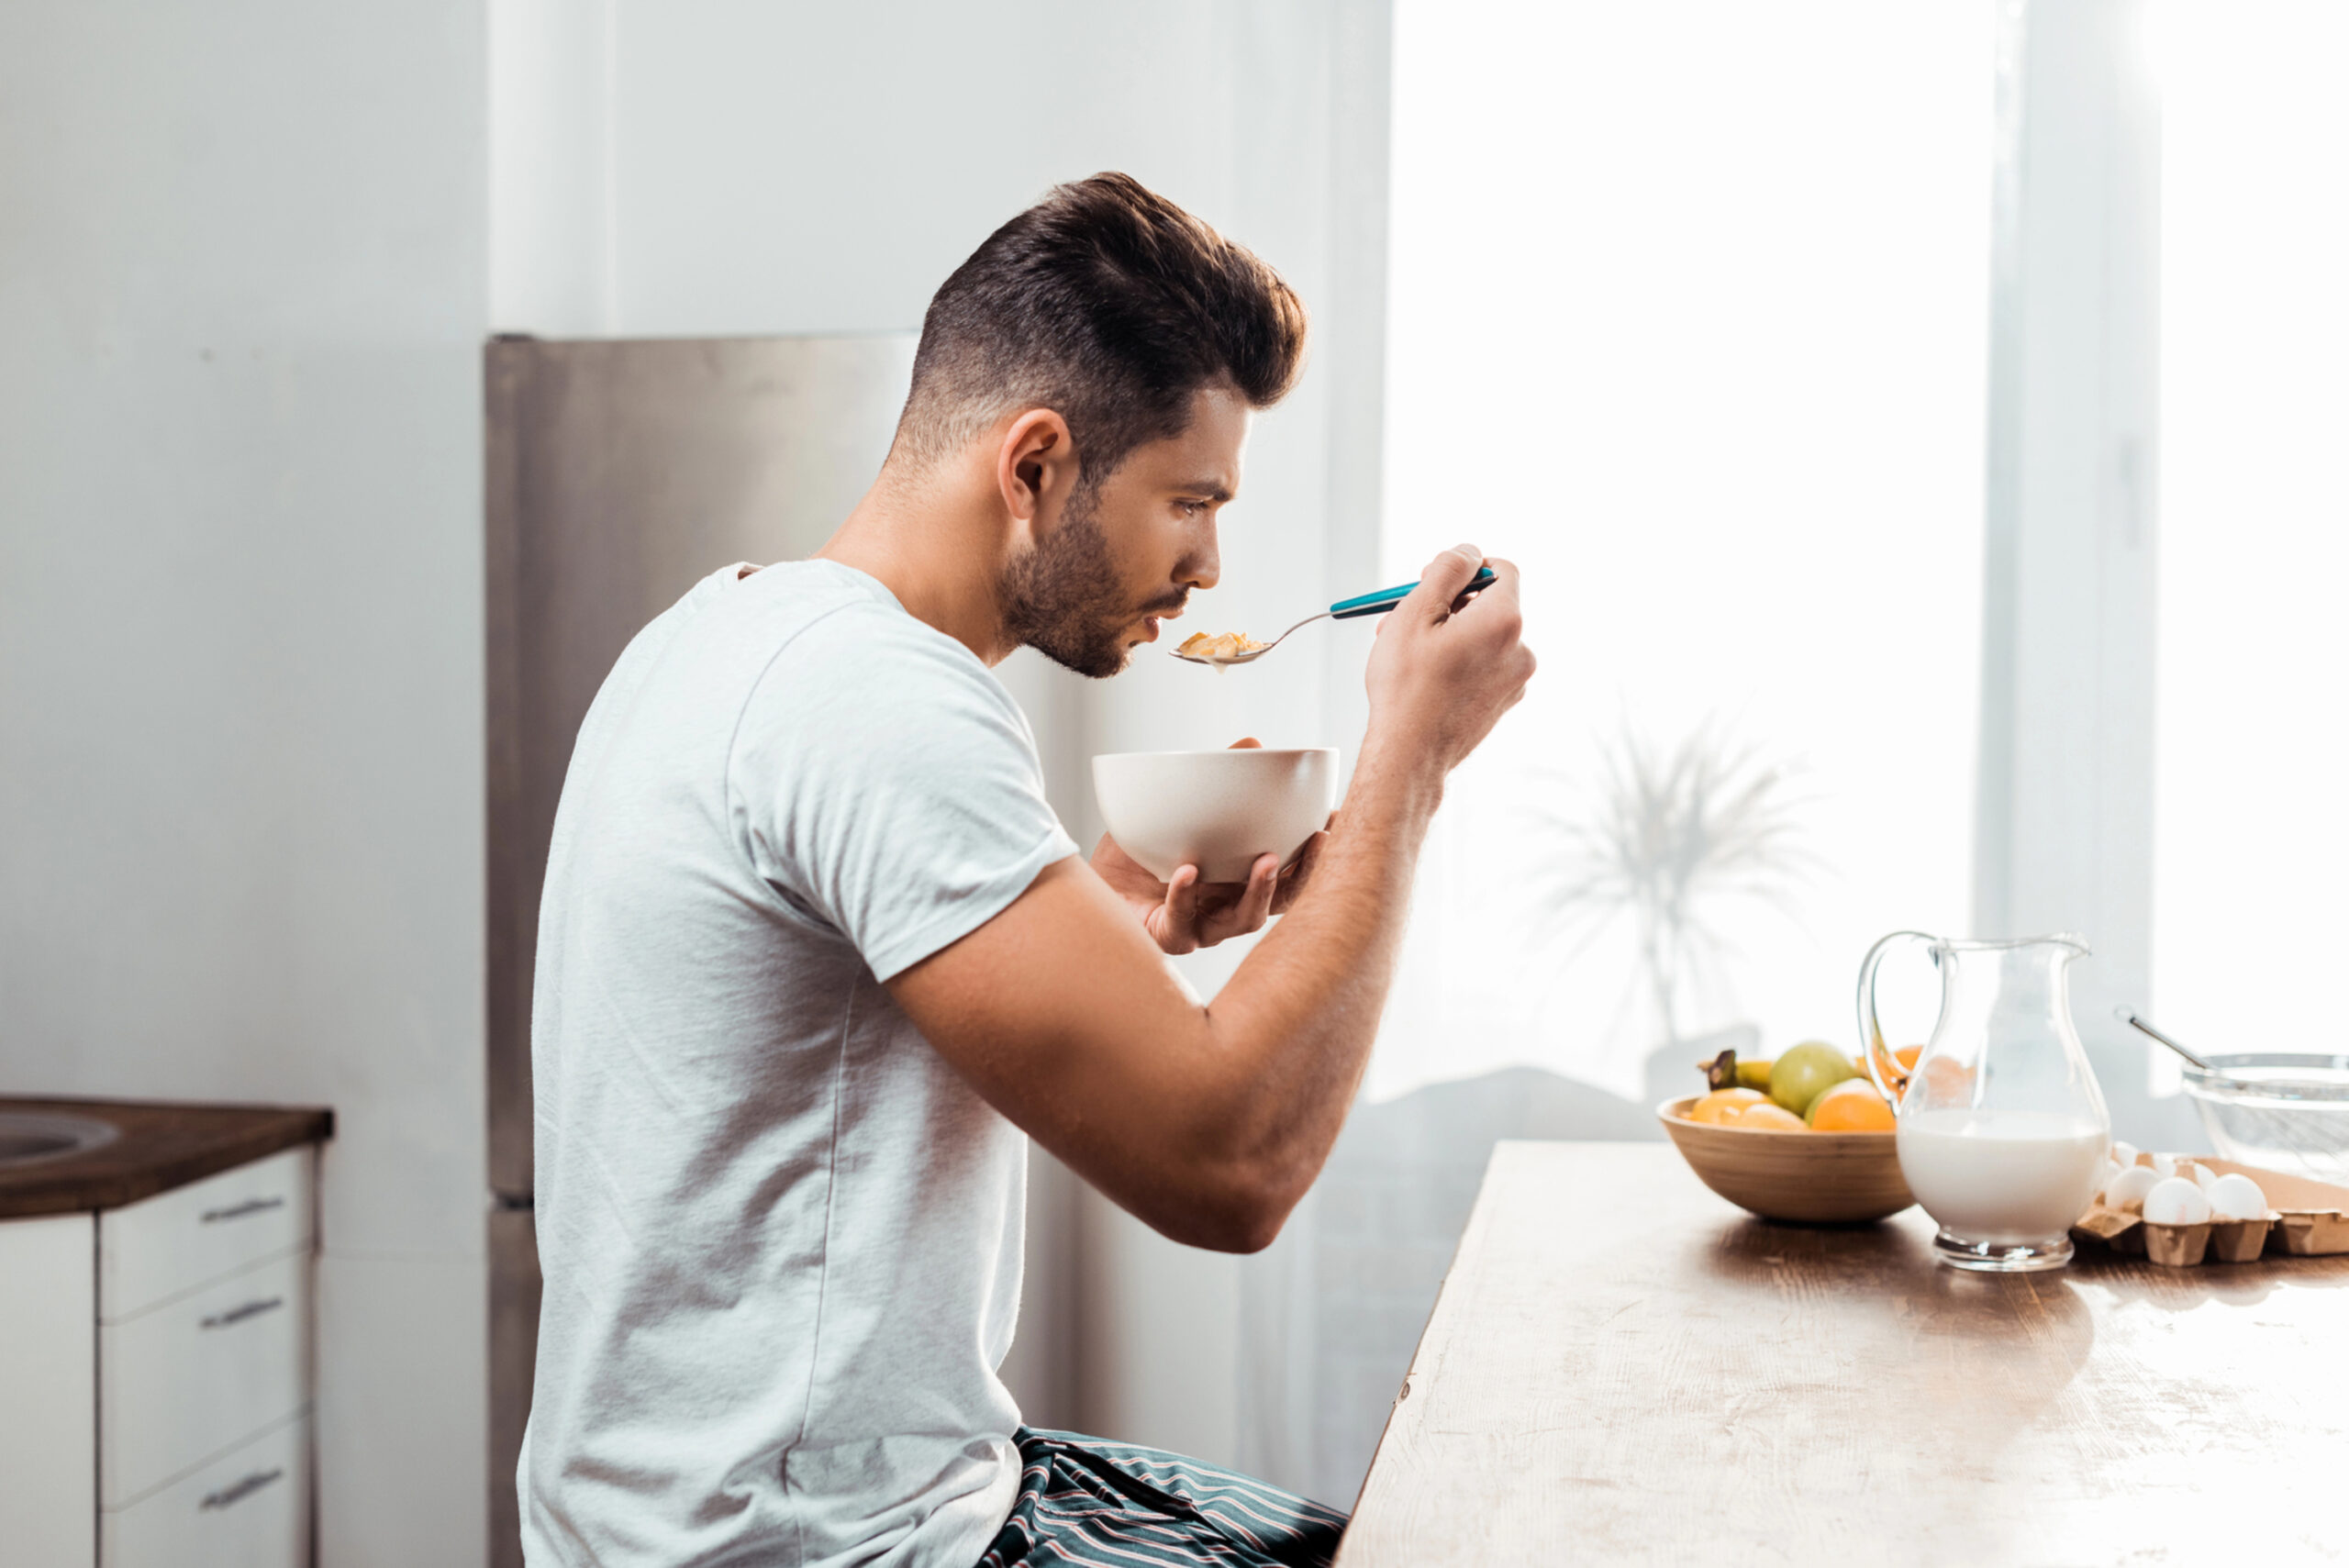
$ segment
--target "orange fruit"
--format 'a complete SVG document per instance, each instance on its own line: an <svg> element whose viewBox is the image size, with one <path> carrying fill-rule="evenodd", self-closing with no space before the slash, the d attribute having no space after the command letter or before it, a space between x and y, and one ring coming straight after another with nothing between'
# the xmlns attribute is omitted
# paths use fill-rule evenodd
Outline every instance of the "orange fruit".
<svg viewBox="0 0 2349 1568"><path fill-rule="evenodd" d="M1905 1095L1905 1079L1913 1073L1923 1049L1921 1045L1909 1045L1887 1051L1887 1057L1898 1063L1897 1080L1900 1084ZM1869 1063L1864 1056L1854 1060L1858 1077L1869 1079Z"/></svg>
<svg viewBox="0 0 2349 1568"><path fill-rule="evenodd" d="M1944 1106L1962 1106L1973 1103L1974 1072L1971 1067L1950 1057L1943 1056L1928 1064L1920 1078L1911 1080L1911 1093L1920 1081L1930 1088L1936 1101Z"/></svg>
<svg viewBox="0 0 2349 1568"><path fill-rule="evenodd" d="M1901 1073L1913 1072L1923 1048L1919 1044L1900 1047L1896 1051L1887 1051L1887 1057L1898 1062ZM1855 1069L1861 1077L1867 1076L1869 1065L1865 1056L1854 1059Z"/></svg>
<svg viewBox="0 0 2349 1568"><path fill-rule="evenodd" d="M1745 1107L1763 1101L1766 1097L1758 1091L1741 1087L1712 1091L1700 1097L1687 1112L1689 1120L1718 1126L1731 1119Z"/></svg>
<svg viewBox="0 0 2349 1568"><path fill-rule="evenodd" d="M1806 1130L1803 1120L1776 1103L1766 1102L1747 1106L1726 1118L1725 1124L1745 1129L1800 1132Z"/></svg>
<svg viewBox="0 0 2349 1568"><path fill-rule="evenodd" d="M1865 1080L1846 1080L1821 1094L1809 1110L1805 1121L1813 1130L1821 1132L1892 1131L1895 1125L1892 1109L1876 1087Z"/></svg>

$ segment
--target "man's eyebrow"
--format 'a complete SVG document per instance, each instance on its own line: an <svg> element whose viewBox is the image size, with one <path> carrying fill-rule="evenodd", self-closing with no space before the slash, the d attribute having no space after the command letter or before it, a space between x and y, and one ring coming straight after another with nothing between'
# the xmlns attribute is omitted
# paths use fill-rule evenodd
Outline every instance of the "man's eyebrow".
<svg viewBox="0 0 2349 1568"><path fill-rule="evenodd" d="M1228 503L1231 498L1231 492L1217 480L1204 478L1178 482L1173 488L1174 493L1186 495L1197 495L1219 504Z"/></svg>

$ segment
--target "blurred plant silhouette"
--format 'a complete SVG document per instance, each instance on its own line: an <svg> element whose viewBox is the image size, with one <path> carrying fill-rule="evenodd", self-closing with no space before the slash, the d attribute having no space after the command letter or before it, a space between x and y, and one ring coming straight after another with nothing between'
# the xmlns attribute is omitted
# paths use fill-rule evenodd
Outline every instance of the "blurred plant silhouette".
<svg viewBox="0 0 2349 1568"><path fill-rule="evenodd" d="M1803 847L1791 764L1769 761L1758 746L1735 742L1710 720L1669 751L1652 745L1627 727L1613 744L1602 744L1595 797L1583 814L1541 809L1532 887L1536 906L1556 920L1551 939L1569 946L1560 969L1610 929L1628 920L1634 929L1642 987L1666 1042L1680 1040L1684 1000L1726 992L1726 961L1734 951L1718 918L1726 906L1741 901L1764 903L1793 917L1792 894L1820 863Z"/></svg>

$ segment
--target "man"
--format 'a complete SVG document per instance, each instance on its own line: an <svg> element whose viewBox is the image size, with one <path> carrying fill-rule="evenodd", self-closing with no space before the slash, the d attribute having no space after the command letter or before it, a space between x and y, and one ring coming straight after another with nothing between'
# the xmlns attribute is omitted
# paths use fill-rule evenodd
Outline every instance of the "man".
<svg viewBox="0 0 2349 1568"><path fill-rule="evenodd" d="M1251 411L1279 400L1302 364L1304 310L1268 267L1129 178L1110 174L1064 187L988 238L932 300L895 445L873 488L814 561L715 573L637 637L607 680L580 733L558 813L541 916L535 1023L538 1236L546 1281L533 1410L519 1472L527 1555L537 1565L1325 1562L1341 1518L1300 1499L1168 1454L1025 1429L996 1373L1018 1311L1027 1134L1145 1222L1181 1242L1241 1251L1266 1246L1324 1162L1359 1080L1387 987L1417 851L1448 773L1519 697L1534 662L1520 642L1515 569L1463 602L1479 553L1446 551L1381 628L1367 669L1370 718L1342 810L1297 873L1263 856L1244 884L1205 888L1187 866L1162 885L1105 839L1088 866L1046 805L1029 728L989 668L1024 643L1087 675L1108 676L1218 574L1217 511L1236 494ZM1210 1006L1193 999L1161 958L1253 929L1287 911Z"/></svg>

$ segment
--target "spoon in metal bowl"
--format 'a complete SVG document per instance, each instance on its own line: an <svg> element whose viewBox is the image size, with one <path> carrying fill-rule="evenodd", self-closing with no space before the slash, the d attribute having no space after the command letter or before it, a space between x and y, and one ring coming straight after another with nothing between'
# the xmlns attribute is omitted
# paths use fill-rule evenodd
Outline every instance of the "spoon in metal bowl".
<svg viewBox="0 0 2349 1568"><path fill-rule="evenodd" d="M1326 609L1292 625L1273 639L1242 651L1226 655L1207 655L1182 652L1179 647L1167 650L1172 656L1192 662L1218 668L1251 662L1267 653L1301 628L1325 618L1341 620L1387 613L1419 585L1413 582L1339 601ZM1482 567L1462 592L1464 596L1486 587L1496 579L1490 567Z"/></svg>
<svg viewBox="0 0 2349 1568"><path fill-rule="evenodd" d="M2114 1007L2114 1017L2170 1049L2196 1068L2205 1072L2211 1071L2210 1062L2176 1040L2156 1029L2126 1006L2122 1005Z"/></svg>

